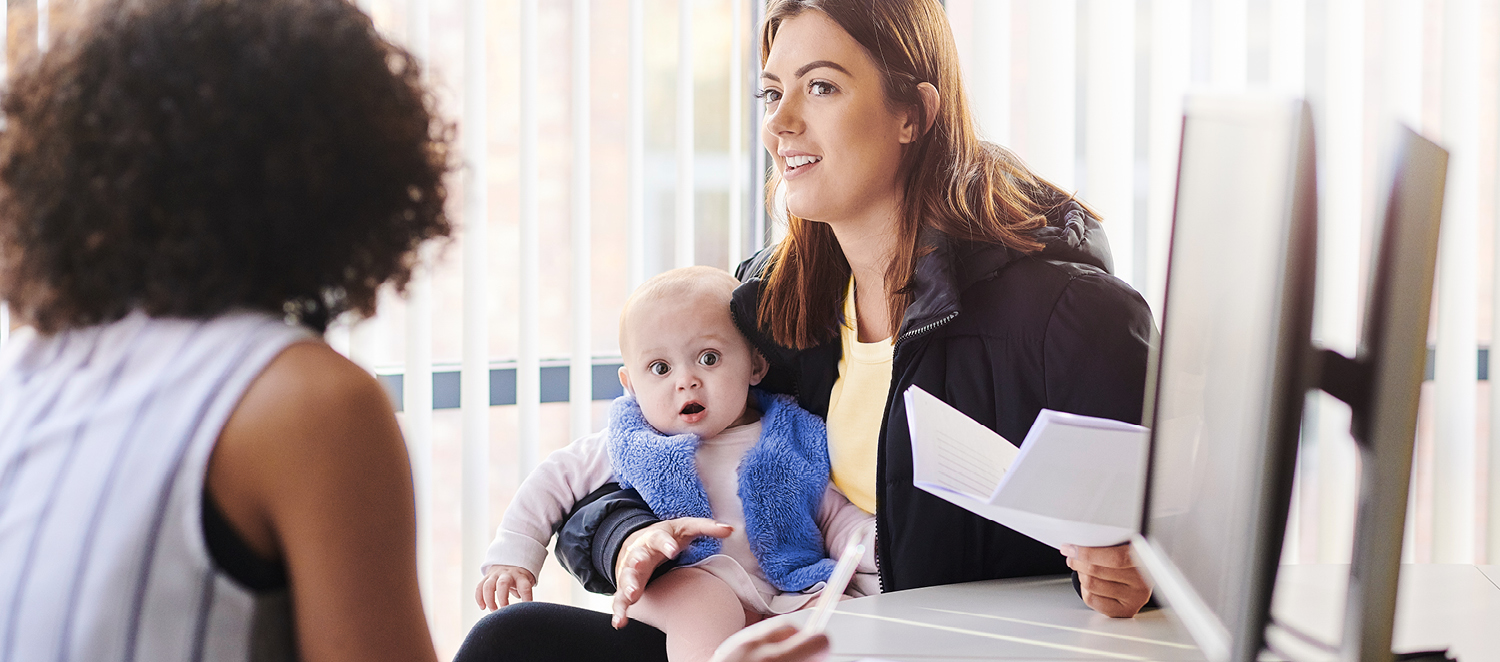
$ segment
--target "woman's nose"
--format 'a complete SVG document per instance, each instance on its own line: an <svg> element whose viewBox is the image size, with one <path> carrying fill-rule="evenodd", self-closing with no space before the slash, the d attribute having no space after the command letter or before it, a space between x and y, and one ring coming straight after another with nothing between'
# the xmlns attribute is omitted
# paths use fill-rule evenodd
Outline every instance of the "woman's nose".
<svg viewBox="0 0 1500 662"><path fill-rule="evenodd" d="M800 114L800 108L795 95L789 95L777 102L775 109L765 115L763 125L767 133L773 135L795 134L801 131L803 124Z"/></svg>

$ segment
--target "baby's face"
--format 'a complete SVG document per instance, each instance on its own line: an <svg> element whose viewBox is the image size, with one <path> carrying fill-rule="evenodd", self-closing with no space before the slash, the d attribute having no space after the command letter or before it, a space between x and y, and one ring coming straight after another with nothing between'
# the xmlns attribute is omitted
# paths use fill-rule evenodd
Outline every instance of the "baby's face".
<svg viewBox="0 0 1500 662"><path fill-rule="evenodd" d="M753 351L733 324L726 304L712 296L690 295L682 298L637 301L628 315L623 343L626 356L619 374L623 385L634 393L648 422L664 435L690 433L710 439L745 417L749 386L758 383L765 373L765 362Z"/></svg>

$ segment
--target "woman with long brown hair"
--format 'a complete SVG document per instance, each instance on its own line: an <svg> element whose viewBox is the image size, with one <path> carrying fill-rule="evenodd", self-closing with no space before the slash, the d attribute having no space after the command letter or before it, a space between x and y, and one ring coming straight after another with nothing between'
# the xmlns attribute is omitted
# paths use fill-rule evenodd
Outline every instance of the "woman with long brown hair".
<svg viewBox="0 0 1500 662"><path fill-rule="evenodd" d="M773 159L790 230L786 239L741 265L732 310L740 328L771 363L763 388L795 395L802 407L827 418L833 482L857 505L877 516L877 557L883 591L978 580L1074 572L1084 604L1110 616L1134 616L1151 594L1123 547L1055 549L914 488L903 392L915 384L1011 440L1022 440L1041 408L1140 422L1148 348L1154 330L1147 305L1128 285L1110 275L1109 249L1096 215L1071 195L1032 173L1008 150L979 140L962 85L948 20L937 0L782 0L771 7L762 29L763 143ZM635 494L620 490L579 509L562 531L558 549L566 565L591 589L614 592L617 624L655 570L694 537L714 531L707 520L657 521ZM612 640L601 615L587 616L560 608L527 605L498 613L477 627L462 659L479 659L485 639L517 646L531 659L662 659L639 629ZM522 643L524 632L568 632L567 644ZM748 658L774 659L773 645Z"/></svg>

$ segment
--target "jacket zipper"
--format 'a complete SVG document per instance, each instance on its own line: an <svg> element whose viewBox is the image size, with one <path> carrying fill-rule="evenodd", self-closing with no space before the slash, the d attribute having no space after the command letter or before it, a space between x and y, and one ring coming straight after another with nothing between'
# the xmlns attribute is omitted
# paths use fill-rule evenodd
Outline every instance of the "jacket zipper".
<svg viewBox="0 0 1500 662"><path fill-rule="evenodd" d="M911 330L900 336L893 347L893 358L892 362L893 376L900 348L910 339L930 332L950 322L958 316L959 311L952 311L943 317ZM877 491L876 527L874 539L877 574L881 593L887 592L884 573L880 572L881 562L881 531L885 517L877 513L888 512L882 506ZM890 398L895 397L895 393L888 393L888 407L885 414L888 420ZM887 426L883 426L880 434L884 435ZM891 385L894 389L895 382Z"/></svg>
<svg viewBox="0 0 1500 662"><path fill-rule="evenodd" d="M909 331L900 338L897 342L903 342L917 335L924 334L949 322L959 314L958 311L952 311L944 317L917 328Z"/></svg>

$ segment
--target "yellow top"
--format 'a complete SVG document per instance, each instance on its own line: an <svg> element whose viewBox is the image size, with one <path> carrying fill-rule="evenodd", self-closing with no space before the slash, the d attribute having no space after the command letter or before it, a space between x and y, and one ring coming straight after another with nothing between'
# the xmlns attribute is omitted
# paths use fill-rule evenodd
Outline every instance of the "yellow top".
<svg viewBox="0 0 1500 662"><path fill-rule="evenodd" d="M844 310L845 324L841 327L842 357L839 363L839 377L832 389L826 422L833 482L854 505L872 514L876 507L876 474L879 436L890 386L894 345L891 338L871 343L859 342L854 286L851 278Z"/></svg>

